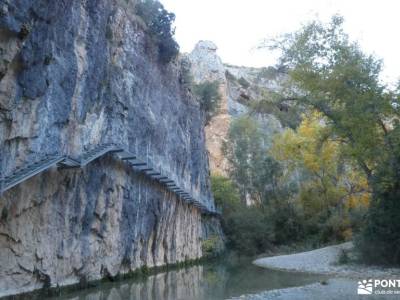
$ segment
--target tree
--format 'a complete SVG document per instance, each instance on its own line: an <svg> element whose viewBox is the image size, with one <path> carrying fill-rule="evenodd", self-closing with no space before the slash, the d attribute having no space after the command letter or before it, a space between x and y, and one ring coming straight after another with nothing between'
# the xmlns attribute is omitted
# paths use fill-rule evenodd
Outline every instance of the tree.
<svg viewBox="0 0 400 300"><path fill-rule="evenodd" d="M343 158L340 149L340 143L330 137L330 128L324 125L325 121L320 113L313 112L303 116L303 120L296 131L288 128L282 133L275 136L271 152L274 158L286 164L289 171L287 176L293 176L293 172L302 174L300 182L300 192L297 196L297 200L301 206L309 227L320 228L320 241L325 242L332 240L342 241L351 237L353 225L360 226L350 222L350 214L354 211L364 210L368 207L370 195L366 177L352 162Z"/></svg>
<svg viewBox="0 0 400 300"><path fill-rule="evenodd" d="M399 218L400 214L400 136L400 127L397 123L392 130L388 133L388 142L393 149L393 153L381 164L379 165L373 178L374 200L371 205L365 228L357 241L364 259L369 263L390 264L400 264L400 222Z"/></svg>
<svg viewBox="0 0 400 300"><path fill-rule="evenodd" d="M227 238L228 247L243 254L252 255L262 252L273 242L273 228L263 212L256 207L247 207L240 199L239 192L231 180L222 176L214 175L211 179L213 193L217 204L222 207L222 226Z"/></svg>
<svg viewBox="0 0 400 300"><path fill-rule="evenodd" d="M232 121L228 134L228 142L224 144L223 150L231 165L230 175L239 188L242 199L252 200L261 203L265 200L268 194L276 189L278 178L281 173L280 165L271 157L267 155L267 150L268 138L261 130L257 122L247 115L236 119Z"/></svg>
<svg viewBox="0 0 400 300"><path fill-rule="evenodd" d="M193 88L195 94L199 99L200 104L201 108L206 112L206 123L208 123L215 114L219 108L221 97L219 91L219 81L206 81L198 84L195 84Z"/></svg>
<svg viewBox="0 0 400 300"><path fill-rule="evenodd" d="M316 22L312 22L293 34L286 35L272 43L271 47L282 51L280 64L289 69L292 88L282 95L282 102L290 102L309 107L321 113L325 118L332 137L339 141L342 154L354 160L363 171L373 192L372 204L364 234L378 246L374 251L362 251L368 246L360 242L362 252L367 256L373 253L372 261L381 262L381 256L388 262L400 264L400 254L391 250L400 248L400 231L398 230L399 218L391 213L377 214L376 211L387 211L387 206L391 206L391 210L397 211L400 201L394 201L399 193L399 186L394 183L400 182L400 163L398 153L399 135L395 134L399 129L399 123L394 121L399 117L398 104L398 91L391 91L379 81L382 63L373 56L364 54L356 43L352 43L342 29L343 18L334 15L330 24L326 25ZM376 218L375 215L380 215L383 219Z"/></svg>
<svg viewBox="0 0 400 300"><path fill-rule="evenodd" d="M212 189L215 201L218 206L222 207L225 213L231 210L240 205L240 201L239 192L230 179L223 176L216 175L211 176L211 181Z"/></svg>
<svg viewBox="0 0 400 300"><path fill-rule="evenodd" d="M174 39L175 29L173 26L175 19L175 14L168 12L158 0L139 0L136 6L137 15L138 15L143 19L158 47L160 60L164 63L168 63L179 54L179 46Z"/></svg>

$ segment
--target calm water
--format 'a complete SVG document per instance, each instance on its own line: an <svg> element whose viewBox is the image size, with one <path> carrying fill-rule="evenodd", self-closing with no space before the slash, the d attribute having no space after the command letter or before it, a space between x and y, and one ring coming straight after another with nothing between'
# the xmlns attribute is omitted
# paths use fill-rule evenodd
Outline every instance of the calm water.
<svg viewBox="0 0 400 300"><path fill-rule="evenodd" d="M65 295L50 299L77 300L123 300L127 299L154 300L209 300L224 299L245 294L255 293L267 290L289 287L299 286L319 281L323 278L320 276L300 274L268 270L252 265L250 259L233 260L229 260L203 264L150 276L145 279L128 280L111 283L104 283L97 287L86 290Z"/></svg>

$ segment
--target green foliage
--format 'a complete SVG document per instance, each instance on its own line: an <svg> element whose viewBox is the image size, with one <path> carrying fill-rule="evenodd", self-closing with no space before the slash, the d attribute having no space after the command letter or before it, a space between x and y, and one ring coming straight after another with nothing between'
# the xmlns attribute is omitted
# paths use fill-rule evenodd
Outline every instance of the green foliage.
<svg viewBox="0 0 400 300"><path fill-rule="evenodd" d="M248 89L250 86L250 84L245 78L241 77L238 80L238 82L243 88Z"/></svg>
<svg viewBox="0 0 400 300"><path fill-rule="evenodd" d="M338 263L339 264L348 264L350 261L349 255L347 251L348 250L342 249L339 256Z"/></svg>
<svg viewBox="0 0 400 300"><path fill-rule="evenodd" d="M217 200L223 209L222 223L228 239L228 245L241 252L251 254L261 252L274 245L304 242L315 245L351 239L353 232L360 233L357 243L365 262L400 265L400 134L399 115L400 88L391 91L379 81L381 62L374 57L364 54L355 43L350 42L342 27L342 18L334 17L329 25L313 22L305 26L299 31L276 41L273 46L282 50L281 67L287 71L290 78L290 88L279 94L273 93L254 107L256 111L276 114L278 109L283 115L295 109L297 118L287 122L291 128L278 135L270 149L271 142L257 123L248 116L236 119L231 124L228 136L229 140L223 147L231 165L230 176L232 180L217 178L213 179L213 189ZM254 204L248 208L244 203L250 198ZM348 257L343 256L342 261L348 261Z"/></svg>
<svg viewBox="0 0 400 300"><path fill-rule="evenodd" d="M231 165L230 176L239 188L242 199L247 197L258 200L260 204L266 196L267 193L274 192L277 186L277 179L281 171L279 164L271 157L267 155L266 146L269 142L267 135L262 131L257 123L250 116L245 116L233 120L230 127L228 135L228 142L224 144L223 150Z"/></svg>
<svg viewBox="0 0 400 300"><path fill-rule="evenodd" d="M280 62L289 68L292 86L289 96L282 99L294 103L311 107L322 113L326 117L334 135L341 137L346 147L342 147L347 155L358 161L369 177L371 175L379 159L384 159L385 154L382 150L386 128L382 125L393 113L390 98L379 80L381 62L373 57L363 54L357 44L351 43L343 32L341 25L343 20L339 17L334 17L328 27L315 21L294 34L286 37L277 44L284 52Z"/></svg>
<svg viewBox="0 0 400 300"><path fill-rule="evenodd" d="M364 257L370 262L400 264L400 228L398 218L400 211L400 171L398 121L399 113L397 104L399 99L398 90L391 91L380 82L381 61L370 55L364 54L356 43L350 42L342 27L343 19L335 15L328 26L314 21L293 34L283 36L280 40L275 41L272 47L282 50L281 64L289 69L292 87L280 100L309 107L320 112L326 119L326 125L329 129L329 136L338 141L341 155L348 159L352 159L364 173L373 196L370 210L367 216L365 228L358 244Z"/></svg>
<svg viewBox="0 0 400 300"><path fill-rule="evenodd" d="M265 210L267 213L267 219L273 224L274 232L274 244L277 245L287 244L303 242L306 237L305 228L306 221L299 205L288 197L281 193L279 196L265 204Z"/></svg>
<svg viewBox="0 0 400 300"><path fill-rule="evenodd" d="M272 155L278 160L286 163L289 172L301 172L303 177L299 194L296 198L303 210L310 227L319 228L320 239L324 243L331 241L341 241L350 239L353 229L359 229L360 222L350 222L350 213L354 210L358 212L363 208L368 207L370 196L369 189L366 177L351 161L344 161L340 149L340 143L330 137L330 128L326 126L321 114L313 113L308 115L304 115L304 119L296 131L288 129L277 135L274 140L274 144L271 151Z"/></svg>
<svg viewBox="0 0 400 300"><path fill-rule="evenodd" d="M212 176L212 189L218 205L222 207L222 226L227 238L227 246L245 255L252 255L264 252L275 244L289 243L298 240L302 237L301 232L302 225L300 216L293 204L287 201L281 201L270 199L269 206L259 205L247 206L240 200L239 191L230 179L220 176Z"/></svg>
<svg viewBox="0 0 400 300"><path fill-rule="evenodd" d="M217 257L220 251L218 250L220 249L219 245L220 241L219 237L215 236L211 236L211 237L207 239L202 242L202 247L203 255L210 258L213 257Z"/></svg>
<svg viewBox="0 0 400 300"><path fill-rule="evenodd" d="M180 59L181 65L180 79L179 80L183 87L190 88L193 86L193 77L191 73L191 63L188 57L183 55L181 61Z"/></svg>
<svg viewBox="0 0 400 300"><path fill-rule="evenodd" d="M239 252L248 255L252 255L263 252L272 245L274 228L271 227L271 223L266 219L266 215L256 206L248 207L242 206L242 208L234 210L223 222L224 232L226 233L228 240L228 245Z"/></svg>
<svg viewBox="0 0 400 300"><path fill-rule="evenodd" d="M202 83L194 85L193 90L195 94L199 98L201 108L206 112L206 118L207 124L217 111L218 111L220 102L221 96L219 92L219 81L207 81Z"/></svg>
<svg viewBox="0 0 400 300"><path fill-rule="evenodd" d="M211 178L212 189L215 201L218 206L223 207L225 212L234 208L240 204L240 200L239 193L237 189L231 180L223 176L217 175L213 175Z"/></svg>
<svg viewBox="0 0 400 300"><path fill-rule="evenodd" d="M257 74L257 78L260 80L261 79L273 80L274 79L280 74L282 74L286 72L287 71L283 69L285 68L281 68L281 69L270 66L269 67L261 68L260 72Z"/></svg>
<svg viewBox="0 0 400 300"><path fill-rule="evenodd" d="M273 115L278 118L281 123L283 127L288 127L294 129L300 124L301 120L301 116L305 111L303 107L299 106L295 106L290 103L283 103L281 100L281 95L275 92L271 91L263 91L262 101L254 101L250 103L252 111L259 113L265 114L269 114Z"/></svg>
<svg viewBox="0 0 400 300"><path fill-rule="evenodd" d="M158 0L140 0L136 6L137 15L138 15L143 19L158 47L160 60L164 63L168 63L176 57L179 53L179 46L174 39L175 30L173 26L175 19L175 14L168 12Z"/></svg>
<svg viewBox="0 0 400 300"><path fill-rule="evenodd" d="M395 150L393 157L384 162L378 169L373 181L374 194L374 198L367 216L366 224L358 240L358 245L363 259L369 263L373 263L395 265L400 265L400 200L400 128L398 124L389 135L389 141Z"/></svg>
<svg viewBox="0 0 400 300"><path fill-rule="evenodd" d="M340 242L351 238L353 229L358 230L361 224L359 216L350 217L352 212L360 212L369 204L369 192L366 177L348 162L345 169L338 142L329 138L330 128L324 125L322 115L317 113L306 114L296 131L288 129L277 135L272 141L255 120L248 116L242 117L232 121L224 151L231 165L230 176L239 191L241 202L245 203L249 199L253 200L254 207L247 207L243 204L237 209L230 210L232 214L225 214L226 231L231 239L231 245L240 250L249 253L248 249L240 243L239 239L263 241L253 245L258 252L263 247L290 243L305 243L318 245L334 242ZM251 222L242 220L243 216L252 218ZM225 199L222 195L217 199Z"/></svg>
<svg viewBox="0 0 400 300"><path fill-rule="evenodd" d="M228 247L235 250L248 255L252 255L264 251L269 244L271 239L269 235L271 231L269 227L268 229L269 223L265 221L265 217L257 207L246 207L240 200L239 194L237 189L229 179L222 176L212 176L212 188L215 199L218 205L222 207L223 216L222 217L222 225L227 238Z"/></svg>

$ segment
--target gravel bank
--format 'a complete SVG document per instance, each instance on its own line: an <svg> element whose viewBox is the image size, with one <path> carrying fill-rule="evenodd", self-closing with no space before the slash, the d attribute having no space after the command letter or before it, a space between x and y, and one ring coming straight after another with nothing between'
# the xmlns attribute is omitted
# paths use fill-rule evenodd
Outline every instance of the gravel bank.
<svg viewBox="0 0 400 300"><path fill-rule="evenodd" d="M367 295L357 295L357 280L342 278L334 278L327 281L326 284L317 283L301 287L297 287L263 292L258 294L246 295L230 299L233 300L310 300L380 300L399 299L399 296Z"/></svg>
<svg viewBox="0 0 400 300"><path fill-rule="evenodd" d="M353 248L353 244L350 242L327 247L305 252L288 255L277 256L257 259L253 263L258 266L273 269L291 271L315 273L322 274L337 275L349 278L366 278L373 277L377 278L386 277L400 276L400 269L390 268L385 269L380 267L365 266L357 264L338 264L339 258L343 250L349 251Z"/></svg>
<svg viewBox="0 0 400 300"><path fill-rule="evenodd" d="M333 277L326 281L299 287L267 291L258 294L246 295L231 299L235 300L241 299L252 300L334 300L338 299L342 300L363 299L367 298L371 300L386 299L399 299L398 295L389 296L387 295L357 295L357 284L359 279L376 278L388 279L389 278L400 279L400 269L387 269L353 264L343 265L338 264L339 258L343 250L350 251L353 246L351 242L342 244L290 255L284 255L257 259L253 263L258 266L271 269L330 275Z"/></svg>

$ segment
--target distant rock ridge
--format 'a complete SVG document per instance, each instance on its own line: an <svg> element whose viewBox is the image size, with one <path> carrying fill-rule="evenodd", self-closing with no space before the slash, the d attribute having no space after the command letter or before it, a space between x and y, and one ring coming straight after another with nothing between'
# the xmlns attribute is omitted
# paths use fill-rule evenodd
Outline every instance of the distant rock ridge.
<svg viewBox="0 0 400 300"><path fill-rule="evenodd" d="M219 89L221 97L221 100L218 114L214 116L206 127L206 145L209 155L211 172L226 175L229 168L228 160L225 158L221 147L224 141L226 141L230 123L230 116L228 110L228 86L225 74L225 67L217 53L217 47L212 41L199 41L192 52L188 56L192 66L192 75L195 83L199 83L207 81L218 81L220 85Z"/></svg>
<svg viewBox="0 0 400 300"><path fill-rule="evenodd" d="M227 159L222 151L222 145L227 139L230 124L232 119L248 114L250 101L261 99L264 91L277 91L281 90L286 79L286 75L278 72L273 68L256 68L239 66L235 66L223 63L217 52L218 48L213 41L201 41L197 43L194 49L188 56L192 66L192 75L195 83L207 81L218 81L220 84L220 92L222 97L219 111L211 120L206 129L206 144L210 159L210 167L212 172L223 175L228 175L230 166ZM282 125L274 115L253 115L264 129L269 132L271 136L282 130Z"/></svg>
<svg viewBox="0 0 400 300"><path fill-rule="evenodd" d="M192 70L192 74L193 78L196 83L207 81L214 81L216 80L222 83L226 82L225 73L225 68L223 63L221 59L217 53L217 46L213 42L209 41L199 41L196 45L194 49L189 56L191 62L193 66L195 66Z"/></svg>

